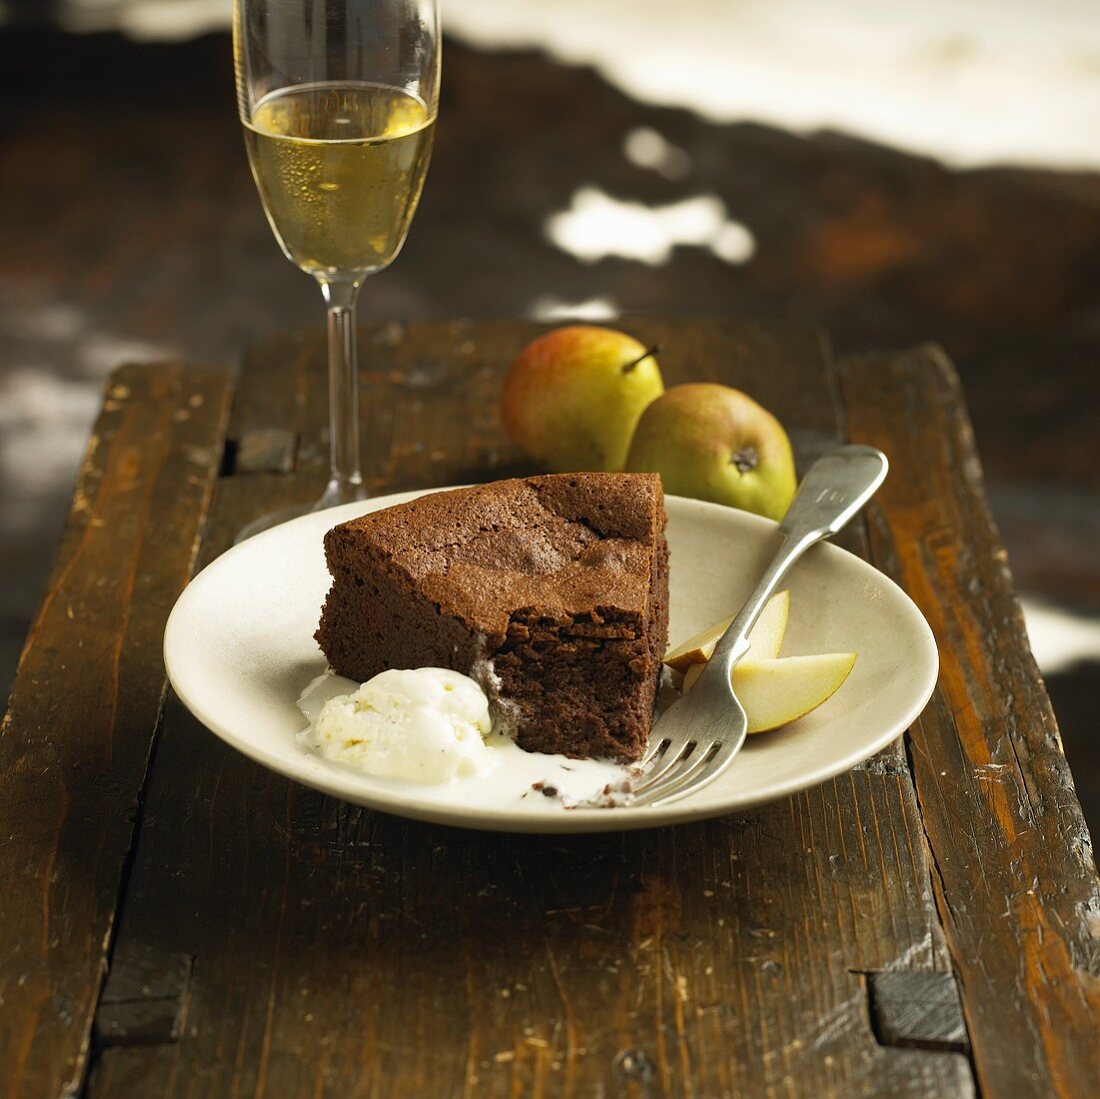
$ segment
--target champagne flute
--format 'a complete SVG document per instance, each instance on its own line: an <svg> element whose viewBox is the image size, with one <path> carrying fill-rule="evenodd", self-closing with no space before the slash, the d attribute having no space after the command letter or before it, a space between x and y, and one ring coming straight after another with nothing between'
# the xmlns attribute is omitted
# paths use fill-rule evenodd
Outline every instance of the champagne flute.
<svg viewBox="0 0 1100 1099"><path fill-rule="evenodd" d="M238 106L253 175L272 230L288 259L317 280L327 306L331 465L330 481L318 503L267 515L244 529L240 538L307 511L366 498L360 464L355 311L359 291L366 277L386 267L400 251L418 202L430 156L438 99L440 58L439 16L436 0L234 0L234 52Z"/></svg>

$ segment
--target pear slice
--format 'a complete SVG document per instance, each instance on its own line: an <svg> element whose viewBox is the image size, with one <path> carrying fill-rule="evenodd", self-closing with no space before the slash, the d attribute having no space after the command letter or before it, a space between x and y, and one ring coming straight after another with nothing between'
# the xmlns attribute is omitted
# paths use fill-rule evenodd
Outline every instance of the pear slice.
<svg viewBox="0 0 1100 1099"><path fill-rule="evenodd" d="M856 660L856 653L833 653L815 655L740 661L734 668L731 676L734 692L746 711L749 733L764 732L789 723L815 709L835 693L847 678ZM685 675L682 689L684 693L691 689L706 664L691 665Z"/></svg>
<svg viewBox="0 0 1100 1099"><path fill-rule="evenodd" d="M767 602L749 635L750 648L742 659L751 661L774 658L778 655L788 620L790 601L789 591L784 590L773 595ZM710 626L667 653L663 662L675 670L685 674L692 665L705 663L711 656L719 639L733 620L732 616Z"/></svg>

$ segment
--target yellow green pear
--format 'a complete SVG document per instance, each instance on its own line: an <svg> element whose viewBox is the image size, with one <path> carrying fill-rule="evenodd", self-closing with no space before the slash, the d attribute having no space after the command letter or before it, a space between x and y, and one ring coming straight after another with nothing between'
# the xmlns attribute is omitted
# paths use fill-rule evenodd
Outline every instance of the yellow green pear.
<svg viewBox="0 0 1100 1099"><path fill-rule="evenodd" d="M551 330L526 346L508 368L502 389L501 409L504 426L511 440L541 467L556 472L591 471L622 471L634 429L645 408L663 392L663 381L652 349L625 333L599 326L577 325Z"/></svg>
<svg viewBox="0 0 1100 1099"><path fill-rule="evenodd" d="M659 472L665 492L733 506L774 519L781 519L795 494L797 483L793 453L787 434L777 419L748 395L730 387L712 383L695 383L672 387L646 407L639 420L626 459L625 469L634 472Z"/></svg>

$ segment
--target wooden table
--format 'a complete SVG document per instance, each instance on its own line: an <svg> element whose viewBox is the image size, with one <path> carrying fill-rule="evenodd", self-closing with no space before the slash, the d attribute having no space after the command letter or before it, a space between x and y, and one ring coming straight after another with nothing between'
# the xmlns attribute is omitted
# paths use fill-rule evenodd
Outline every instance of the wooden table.
<svg viewBox="0 0 1100 1099"><path fill-rule="evenodd" d="M167 691L159 648L167 612L192 572L224 550L242 523L283 503L316 497L326 476L324 348L319 330L275 338L248 353L241 376L185 364L123 366L110 380L48 589L24 652L0 745L0 1096L578 1096L763 1096L1082 1097L1100 1094L1100 882L1055 723L1028 645L1002 547L986 506L973 440L954 369L934 347L835 362L819 333L707 321L629 324L641 338L658 342L667 383L715 378L748 388L789 426L802 465L843 438L875 444L890 454L892 474L848 544L898 581L920 605L938 639L942 664L938 692L904 741L825 785L746 814L649 832L583 837L532 837L474 833L414 823L335 802L259 768L204 730ZM503 366L536 328L523 322L451 323L363 331L365 461L376 492L495 478L524 468L501 434L495 402Z"/></svg>

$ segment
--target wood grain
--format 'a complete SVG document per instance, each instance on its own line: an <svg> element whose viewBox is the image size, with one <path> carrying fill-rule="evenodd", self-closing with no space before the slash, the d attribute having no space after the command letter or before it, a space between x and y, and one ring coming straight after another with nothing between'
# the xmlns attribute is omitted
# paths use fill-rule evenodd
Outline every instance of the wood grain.
<svg viewBox="0 0 1100 1099"><path fill-rule="evenodd" d="M960 1054L882 1048L870 1026L865 973L880 970L948 971L913 785L903 757L889 751L823 787L754 812L690 826L613 836L535 837L478 834L410 822L341 804L268 773L225 747L169 702L118 942L195 956L188 1021L177 1045L103 1049L90 1081L89 1095L448 1096L971 1096L969 1062ZM485 479L526 468L502 437L495 399L504 366L537 328L516 321L365 329L366 472L373 486L387 490ZM842 436L844 424L827 347L815 332L718 323L637 321L627 325L647 342L659 342L667 382L709 378L744 384L791 425L803 460ZM296 473L222 478L202 558L218 554L257 508L315 491L324 475L322 350L316 333L304 333L259 347L248 359L231 433L279 423L299 434Z"/></svg>
<svg viewBox="0 0 1100 1099"><path fill-rule="evenodd" d="M154 368L122 368L112 378L78 478L72 510L46 594L23 653L7 713L0 728L0 1055L0 1095L14 1097L75 1095L84 1075L92 1016L98 996L147 765L165 689L160 644L167 613L191 572L211 486L220 460L229 401L229 378L222 372L165 363Z"/></svg>
<svg viewBox="0 0 1100 1099"><path fill-rule="evenodd" d="M1048 700L1030 650L1003 549L984 497L980 468L956 374L942 352L926 347L906 354L851 359L843 376L853 438L885 449L893 465L872 530L873 560L897 578L922 609L936 636L942 660L938 693L910 734L910 757L931 852L938 904L964 991L964 1005L982 1095L1009 1098L1100 1095L1100 889L1091 844Z"/></svg>

